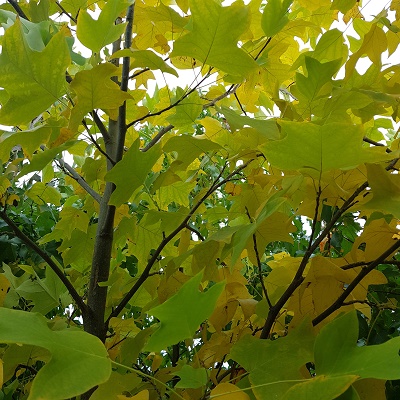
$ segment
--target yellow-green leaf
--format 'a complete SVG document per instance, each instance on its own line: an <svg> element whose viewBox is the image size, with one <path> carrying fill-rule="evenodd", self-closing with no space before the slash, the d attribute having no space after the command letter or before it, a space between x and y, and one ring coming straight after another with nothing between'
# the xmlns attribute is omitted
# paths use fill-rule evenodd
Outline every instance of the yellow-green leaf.
<svg viewBox="0 0 400 400"><path fill-rule="evenodd" d="M69 127L71 130L75 130L81 121L85 114L97 108L108 110L117 109L123 102L131 97L129 94L120 90L117 84L110 79L113 76L118 75L118 68L114 65L110 63L98 64L94 69L78 72L70 85L75 92L77 97L76 103L72 111Z"/></svg>
<svg viewBox="0 0 400 400"><path fill-rule="evenodd" d="M48 108L66 92L65 72L70 62L69 52L64 35L64 30L55 35L41 52L33 51L29 46L24 34L22 24L18 18L15 23L7 29L2 42L2 50L0 58L0 86L7 91L9 98L2 106L0 112L0 123L6 125L16 125L26 123L33 119Z"/></svg>
<svg viewBox="0 0 400 400"><path fill-rule="evenodd" d="M238 48L237 43L240 36L245 30L249 24L247 7L237 2L228 7L223 7L214 0L190 0L190 7L192 15L191 24L187 26L190 32L175 41L174 47L171 57L182 56L187 56L192 57L208 65L217 67L223 71L240 79L246 76L258 66L246 52Z"/></svg>
<svg viewBox="0 0 400 400"><path fill-rule="evenodd" d="M133 1L117 0L108 0L105 4L99 17L97 20L93 19L89 13L85 10L80 10L77 23L77 35L80 42L88 48L97 53L105 46L115 41L125 30L125 24L114 24L115 21L122 11L126 10Z"/></svg>
<svg viewBox="0 0 400 400"><path fill-rule="evenodd" d="M360 126L337 123L333 123L320 126L309 122L300 122L280 121L284 138L278 141L271 141L260 147L270 163L276 167L285 170L293 170L306 169L310 174L311 170L323 172L333 169L349 168L354 167L362 163L384 161L393 158L379 149L371 149L362 146L363 132Z"/></svg>

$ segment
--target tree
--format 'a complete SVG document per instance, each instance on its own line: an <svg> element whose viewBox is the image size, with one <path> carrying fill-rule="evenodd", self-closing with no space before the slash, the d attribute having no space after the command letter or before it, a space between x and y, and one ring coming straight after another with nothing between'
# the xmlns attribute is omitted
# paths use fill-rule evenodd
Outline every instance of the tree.
<svg viewBox="0 0 400 400"><path fill-rule="evenodd" d="M0 331L2 378L1 399L231 399L371 399L398 398L400 373L399 254L400 183L398 174L399 68L384 61L398 50L400 4L394 0L370 21L364 19L360 0L254 0L226 5L217 0L130 0L88 1L11 0L0 6L0 19L4 29L0 59L0 124L6 126L0 137L0 234ZM361 59L371 61L365 73L359 72ZM340 30L331 25L338 20L347 27Z"/></svg>

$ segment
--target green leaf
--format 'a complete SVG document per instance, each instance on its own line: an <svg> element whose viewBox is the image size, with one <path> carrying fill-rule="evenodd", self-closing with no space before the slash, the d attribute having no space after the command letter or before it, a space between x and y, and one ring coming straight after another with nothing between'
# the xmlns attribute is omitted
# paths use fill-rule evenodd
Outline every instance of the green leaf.
<svg viewBox="0 0 400 400"><path fill-rule="evenodd" d="M52 355L51 359L37 374L32 384L29 399L34 400L46 399L59 400L76 396L105 381L109 378L111 371L111 364L104 346L99 339L84 332L71 330L53 331L49 329L46 319L39 314L0 308L0 343L17 343L38 346L49 350Z"/></svg>
<svg viewBox="0 0 400 400"><path fill-rule="evenodd" d="M181 370L174 374L178 376L182 379L174 386L177 388L191 388L195 389L206 385L208 380L207 372L205 368L193 368L192 366L185 364Z"/></svg>
<svg viewBox="0 0 400 400"><path fill-rule="evenodd" d="M61 198L61 193L57 189L42 182L36 182L25 194L30 198L37 204L41 205L45 205L46 203L50 203L59 206Z"/></svg>
<svg viewBox="0 0 400 400"><path fill-rule="evenodd" d="M244 367L249 374L250 381L257 398L261 400L280 399L282 395L296 383L296 380L301 380L302 376L300 372L300 367L313 360L313 355L312 351L314 342L314 338L311 325L308 321L304 323L284 337L274 341L264 340L248 335L240 339L232 348L230 355L234 360Z"/></svg>
<svg viewBox="0 0 400 400"><path fill-rule="evenodd" d="M97 54L102 48L118 39L123 33L125 29L125 23L117 24L114 23L117 17L132 4L132 1L114 0L110 0L105 3L98 20L94 20L86 10L80 10L77 22L77 37L82 44Z"/></svg>
<svg viewBox="0 0 400 400"><path fill-rule="evenodd" d="M194 91L182 101L175 107L175 113L167 118L168 122L169 122L176 127L182 128L186 128L184 132L193 132L194 130L193 125L203 109L202 103L203 103L197 91ZM182 89L177 87L176 95L176 99L180 99L186 92Z"/></svg>
<svg viewBox="0 0 400 400"><path fill-rule="evenodd" d="M62 96L66 91L65 72L70 62L69 51L62 31L56 34L42 52L34 51L30 48L24 35L21 22L18 18L12 26L6 32L2 44L2 50L0 58L0 86L6 90L9 96L8 100L2 107L0 111L0 123L6 125L16 125L28 122L44 111Z"/></svg>
<svg viewBox="0 0 400 400"><path fill-rule="evenodd" d="M320 126L309 122L300 122L280 121L284 138L280 140L268 142L264 146L260 146L261 151L265 154L269 162L274 166L283 170L292 170L307 169L307 171L313 170L322 172L334 169L350 168L366 162L377 162L391 159L391 156L378 149L371 149L362 146L363 132L361 126L352 125L337 123L333 123Z"/></svg>
<svg viewBox="0 0 400 400"><path fill-rule="evenodd" d="M0 136L0 160L5 161L9 159L11 150L17 145L21 146L23 150L26 157L31 158L34 152L43 144L47 143L49 139L52 132L51 128L46 126L35 129L26 131L5 133Z"/></svg>
<svg viewBox="0 0 400 400"><path fill-rule="evenodd" d="M372 378L390 380L400 379L400 359L399 355L400 341L400 337L396 337L380 345L357 347L358 331L358 320L355 310L340 316L324 327L321 331L316 340L315 347L315 363L317 375L330 375L334 376L347 375L355 375L361 378Z"/></svg>
<svg viewBox="0 0 400 400"><path fill-rule="evenodd" d="M357 376L351 375L347 375L343 376L332 376L328 377L322 376L317 376L303 383L298 384L289 389L282 398L284 400L307 400L311 398L314 400L319 400L334 399L348 391L352 384L357 378ZM311 383L313 386L309 387Z"/></svg>
<svg viewBox="0 0 400 400"><path fill-rule="evenodd" d="M335 399L336 400L360 400L360 398L356 390L352 384L343 394L342 394Z"/></svg>
<svg viewBox="0 0 400 400"><path fill-rule="evenodd" d="M340 11L340 12L344 14L348 11L356 4L357 0L333 0L333 2L331 6L331 9L336 9Z"/></svg>
<svg viewBox="0 0 400 400"><path fill-rule="evenodd" d="M220 145L202 137L187 135L181 135L179 136L173 136L167 141L163 147L163 151L168 152L176 152L177 154L176 160L179 161L179 165L176 166L181 170L185 170L200 154L205 153L209 151L218 151L221 147Z"/></svg>
<svg viewBox="0 0 400 400"><path fill-rule="evenodd" d="M106 174L105 179L116 184L116 188L111 197L110 204L118 206L127 201L136 189L138 189L143 183L149 172L162 153L159 145L153 146L148 152L141 152L139 149L139 140L137 140L126 153L121 161L119 162Z"/></svg>
<svg viewBox="0 0 400 400"><path fill-rule="evenodd" d="M137 68L148 68L151 70L159 70L163 72L171 74L177 77L179 76L176 70L171 67L160 57L150 50L123 49L116 52L112 55L112 58L125 57L131 57L132 59L130 65L130 69Z"/></svg>
<svg viewBox="0 0 400 400"><path fill-rule="evenodd" d="M46 279L40 279L35 272L36 280L28 279L16 288L15 289L19 296L34 302L34 306L30 312L37 312L44 315L60 305L60 295L66 291L65 286L55 274L52 269L48 268L46 271Z"/></svg>
<svg viewBox="0 0 400 400"><path fill-rule="evenodd" d="M192 57L208 65L216 67L229 74L241 79L246 76L258 66L246 52L238 48L237 43L241 34L246 30L249 21L247 8L238 2L228 7L223 7L214 0L190 0L190 7L192 15L192 19L190 25L188 25L189 33L178 39L175 42L171 57L182 56L187 56Z"/></svg>
<svg viewBox="0 0 400 400"><path fill-rule="evenodd" d="M307 70L307 77L299 73L296 73L296 87L308 100L312 101L317 97L320 90L326 83L331 81L332 76L337 72L340 67L341 63L341 59L328 62L322 63L315 59L310 57L305 57L305 63Z"/></svg>
<svg viewBox="0 0 400 400"><path fill-rule="evenodd" d="M72 140L65 143L60 146L49 149L45 149L44 151L40 151L33 155L31 162L24 164L18 176L20 178L29 173L35 171L40 171L55 158L58 154L74 145L77 142Z"/></svg>
<svg viewBox="0 0 400 400"><path fill-rule="evenodd" d="M114 65L110 63L98 64L94 69L78 72L72 82L71 87L75 92L77 96L76 104L72 110L71 117L69 125L69 129L76 130L85 114L97 108L109 111L118 108L126 100L131 98L131 95L120 90L118 85L109 78L118 74L118 68ZM113 119L117 120L117 114Z"/></svg>
<svg viewBox="0 0 400 400"><path fill-rule="evenodd" d="M242 116L235 112L229 108L222 106L220 111L226 118L230 128L233 130L236 130L248 125L254 128L261 134L263 139L271 139L275 140L279 138L279 132L277 124L275 119L260 120L246 116Z"/></svg>
<svg viewBox="0 0 400 400"><path fill-rule="evenodd" d="M390 213L397 218L400 218L400 184L399 175L388 173L383 166L375 164L367 164L367 174L368 180L373 196L374 197L362 206L367 209L372 209Z"/></svg>
<svg viewBox="0 0 400 400"><path fill-rule="evenodd" d="M110 377L106 382L101 384L93 394L91 397L91 400L115 400L119 399L118 395L128 392L140 385L141 379L137 375L133 374L122 374L113 371Z"/></svg>
<svg viewBox="0 0 400 400"><path fill-rule="evenodd" d="M49 29L50 23L49 21L44 21L37 23L32 22L22 18L18 18L16 14L12 12L4 10L0 10L0 20L4 28L7 29L11 27L15 22L18 19L24 29L24 35L29 46L32 50L41 51L45 48L45 42L47 43L51 38Z"/></svg>
<svg viewBox="0 0 400 400"><path fill-rule="evenodd" d="M232 251L231 265L234 265L239 258L242 252L246 246L248 242L252 236L266 219L277 211L283 204L287 202L287 199L283 197L276 197L268 200L262 209L260 213L255 222L244 226L239 229L234 235L231 243Z"/></svg>
<svg viewBox="0 0 400 400"><path fill-rule="evenodd" d="M349 51L348 47L344 42L343 33L336 29L331 29L323 34L320 39L319 39L314 51L311 54L314 58L321 62L336 60L342 60L342 62L347 59L347 56Z"/></svg>
<svg viewBox="0 0 400 400"><path fill-rule="evenodd" d="M202 273L200 272L183 285L178 292L167 300L162 304L148 311L148 314L152 315L160 320L160 327L153 333L143 351L159 351L182 340L191 338L202 322L208 318L213 312L216 302L224 287L224 283L221 282L214 285L205 292L200 292L199 288L202 278Z"/></svg>
<svg viewBox="0 0 400 400"><path fill-rule="evenodd" d="M275 35L282 30L285 25L289 22L288 16L289 8L294 0L268 0L268 2L265 6L261 22L262 26L266 36L271 37Z"/></svg>

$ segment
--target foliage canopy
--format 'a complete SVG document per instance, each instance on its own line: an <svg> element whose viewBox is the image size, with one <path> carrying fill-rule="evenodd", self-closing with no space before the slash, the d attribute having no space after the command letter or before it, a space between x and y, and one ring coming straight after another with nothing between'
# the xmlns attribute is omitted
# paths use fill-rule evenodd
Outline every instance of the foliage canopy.
<svg viewBox="0 0 400 400"><path fill-rule="evenodd" d="M10 0L0 6L2 30L0 62L0 158L1 162L0 187L0 399L59 400L68 398L101 400L148 399L298 400L307 399L373 400L398 398L400 374L399 250L400 184L398 172L400 67L386 61L399 52L400 1L392 0L375 17L364 19L360 0L260 0L225 2L216 0L114 0L89 2L85 0ZM370 66L360 73L363 62Z"/></svg>

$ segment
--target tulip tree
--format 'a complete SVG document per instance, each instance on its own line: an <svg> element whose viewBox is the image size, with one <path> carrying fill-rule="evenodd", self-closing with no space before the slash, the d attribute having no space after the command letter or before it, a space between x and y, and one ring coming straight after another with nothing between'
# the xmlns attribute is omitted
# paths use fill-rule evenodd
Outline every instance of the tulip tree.
<svg viewBox="0 0 400 400"><path fill-rule="evenodd" d="M398 221L400 217L399 124L400 68L394 61L400 42L400 1L382 2L382 11L365 19L361 0L233 0L107 0L10 0L1 4L0 104L0 260L0 399L107 399L264 400L395 399L400 393L395 381L400 379L399 335L400 265Z"/></svg>

